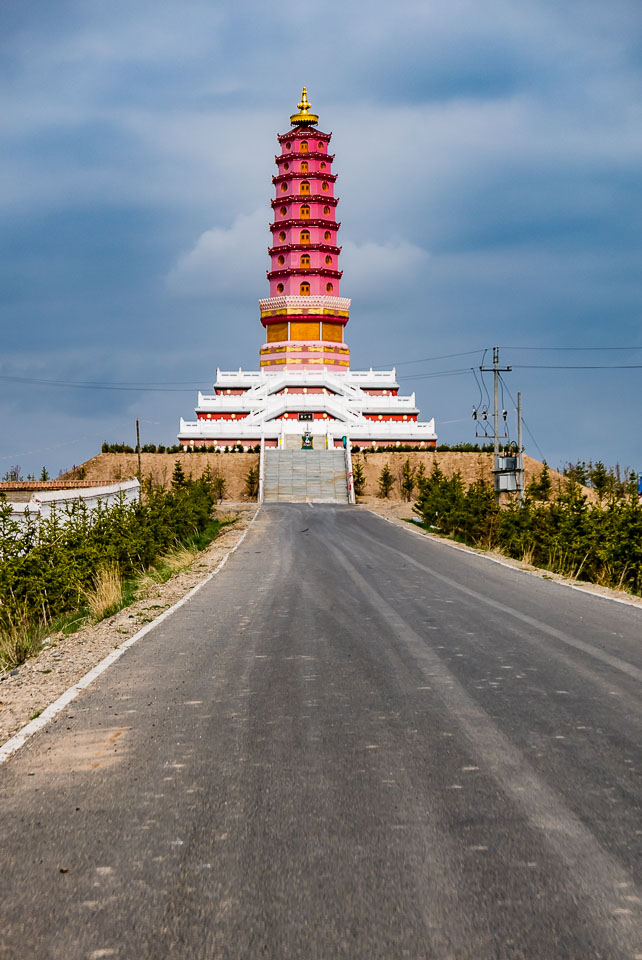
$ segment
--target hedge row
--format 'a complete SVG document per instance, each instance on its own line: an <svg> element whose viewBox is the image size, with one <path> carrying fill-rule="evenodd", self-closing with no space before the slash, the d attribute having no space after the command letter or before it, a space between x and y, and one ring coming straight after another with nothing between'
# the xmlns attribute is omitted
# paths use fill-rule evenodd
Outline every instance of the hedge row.
<svg viewBox="0 0 642 960"><path fill-rule="evenodd" d="M78 609L99 568L112 564L117 566L123 579L133 578L152 564L159 554L201 532L210 522L214 500L210 473L195 481L187 480L168 491L147 484L143 501L129 504L122 499L112 506L99 505L90 510L79 499L45 519L30 518L23 526L12 519L10 505L0 498L0 630L18 622L24 623L34 619L45 623L61 614Z"/></svg>
<svg viewBox="0 0 642 960"><path fill-rule="evenodd" d="M499 550L507 555L565 575L642 594L642 506L632 477L629 482L625 497L589 505L578 483L569 481L555 498L550 499L550 485L546 483L547 470L531 484L521 505L516 501L501 510L496 504L492 485L479 480L466 488L459 474L447 478L435 464L429 475L421 479L418 499L414 508L426 526L472 545Z"/></svg>

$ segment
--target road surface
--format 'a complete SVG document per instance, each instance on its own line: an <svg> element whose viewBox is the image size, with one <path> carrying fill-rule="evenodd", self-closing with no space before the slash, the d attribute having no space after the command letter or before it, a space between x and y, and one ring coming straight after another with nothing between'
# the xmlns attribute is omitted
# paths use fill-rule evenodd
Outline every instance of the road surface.
<svg viewBox="0 0 642 960"><path fill-rule="evenodd" d="M592 960L642 957L640 917L640 702L642 610L569 589L427 539L352 507L273 505L262 509L244 542L220 573L180 610L155 628L0 769L0 958L179 958L233 958L507 960Z"/></svg>

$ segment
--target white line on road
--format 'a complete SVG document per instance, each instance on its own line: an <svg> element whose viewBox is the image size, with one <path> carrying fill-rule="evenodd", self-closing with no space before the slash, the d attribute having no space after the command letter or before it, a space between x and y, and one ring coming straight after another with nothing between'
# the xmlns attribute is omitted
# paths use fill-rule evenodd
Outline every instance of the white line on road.
<svg viewBox="0 0 642 960"><path fill-rule="evenodd" d="M637 680L642 680L642 670L620 658L609 654L581 640L553 627L510 606L499 602L478 592L422 563L407 554L388 544L382 543L384 548L401 557L409 564L428 573L448 586L492 608L503 612L543 633L579 650ZM513 568L509 564L501 564Z"/></svg>
<svg viewBox="0 0 642 960"><path fill-rule="evenodd" d="M519 567L505 560L494 557L470 547L455 543L447 538L438 536L406 524L401 524L368 508L368 512L379 519L420 537L425 540L439 543L448 547L502 566L526 575L543 579L542 574L535 570L530 570ZM591 584L575 584L562 580L551 580L550 581L560 586L575 590L591 597L635 607L639 610L641 606L639 602L632 598L616 597L607 594L595 593L590 589ZM547 568L541 568L545 573Z"/></svg>
<svg viewBox="0 0 642 960"><path fill-rule="evenodd" d="M0 764L5 762L24 745L27 740L46 725L54 717L58 714L101 674L120 658L134 644L185 604L224 567L229 558L240 546L247 535L259 512L259 506L237 544L227 552L213 571L179 600L109 654L75 684L69 688L55 701L46 708L38 717L31 721L0 747Z"/></svg>

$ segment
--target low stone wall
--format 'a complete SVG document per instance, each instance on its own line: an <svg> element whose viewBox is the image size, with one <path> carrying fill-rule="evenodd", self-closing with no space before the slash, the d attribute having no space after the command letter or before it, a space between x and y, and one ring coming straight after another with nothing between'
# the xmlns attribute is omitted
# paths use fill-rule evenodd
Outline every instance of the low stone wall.
<svg viewBox="0 0 642 960"><path fill-rule="evenodd" d="M20 523L27 522L28 517L46 519L52 515L52 511L56 509L61 523L67 523L67 514L64 508L76 501L82 501L88 509L93 509L100 503L106 506L114 505L121 497L127 502L138 501L140 494L140 484L136 478L111 482L54 482L48 483L36 482L31 486L32 491L28 500L26 491L19 489L13 493L9 492L7 500L12 509L12 519ZM13 484L18 487L23 485Z"/></svg>

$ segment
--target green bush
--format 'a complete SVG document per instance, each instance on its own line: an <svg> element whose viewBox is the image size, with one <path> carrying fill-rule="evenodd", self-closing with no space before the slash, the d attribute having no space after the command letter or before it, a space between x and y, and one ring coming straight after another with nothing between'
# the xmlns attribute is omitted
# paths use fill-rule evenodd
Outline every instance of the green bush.
<svg viewBox="0 0 642 960"><path fill-rule="evenodd" d="M607 503L589 504L578 483L569 480L555 497L551 496L547 469L530 486L522 504L514 501L502 510L496 504L492 485L478 480L466 489L459 474L447 478L435 464L430 474L418 480L419 496L414 508L426 526L469 544L497 549L516 559L522 559L564 575L630 591L638 594L642 593L642 504L633 490L620 500L612 499Z"/></svg>
<svg viewBox="0 0 642 960"><path fill-rule="evenodd" d="M378 483L379 490L378 495L381 498L388 498L394 485L394 477L387 462L382 469L379 476Z"/></svg>
<svg viewBox="0 0 642 960"><path fill-rule="evenodd" d="M256 499L259 491L259 468L251 465L244 479L245 483L245 495L251 499Z"/></svg>
<svg viewBox="0 0 642 960"><path fill-rule="evenodd" d="M83 607L84 598L94 582L98 571L108 566L116 567L124 580L132 579L152 564L158 555L202 532L210 522L215 493L206 479L193 480L185 478L168 492L147 482L143 502L127 503L123 498L109 507L101 504L90 510L81 500L75 501L62 510L54 510L48 519L28 518L23 526L12 519L10 504L0 498L0 634L17 622L45 624L58 616Z"/></svg>
<svg viewBox="0 0 642 960"><path fill-rule="evenodd" d="M353 484L355 496L361 496L364 492L366 484L366 480L363 468L363 466L360 461L355 461L353 464Z"/></svg>

